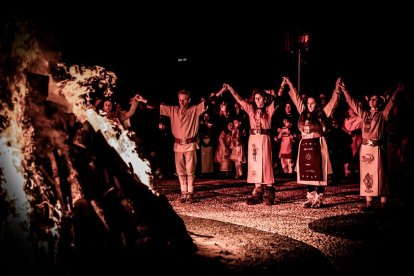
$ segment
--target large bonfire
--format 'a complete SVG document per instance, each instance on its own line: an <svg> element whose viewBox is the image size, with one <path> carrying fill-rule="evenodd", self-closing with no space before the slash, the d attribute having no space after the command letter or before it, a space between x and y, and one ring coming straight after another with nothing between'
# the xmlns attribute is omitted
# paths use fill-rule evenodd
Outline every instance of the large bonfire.
<svg viewBox="0 0 414 276"><path fill-rule="evenodd" d="M126 267L128 257L141 257L141 266L154 256L193 252L194 246L181 220L174 212L164 197L155 192L151 184L151 170L148 162L138 156L130 134L115 122L97 113L91 103L95 98L111 96L116 85L116 75L100 66L67 66L62 62L55 60L40 47L30 23L15 23L6 26L0 46L3 68L1 69L0 152L0 260L6 264L5 271L10 274L39 270L53 271L74 266L68 263L81 263L95 269L100 266L104 272L109 261L118 266L122 255L122 266Z"/></svg>

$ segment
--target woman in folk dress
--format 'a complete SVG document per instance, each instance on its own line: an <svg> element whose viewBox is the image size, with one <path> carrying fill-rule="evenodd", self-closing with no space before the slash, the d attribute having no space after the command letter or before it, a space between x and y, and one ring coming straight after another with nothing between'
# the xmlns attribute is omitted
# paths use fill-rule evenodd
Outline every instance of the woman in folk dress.
<svg viewBox="0 0 414 276"><path fill-rule="evenodd" d="M332 173L331 160L330 162L328 147L324 134L326 133L328 124L327 119L332 113L338 102L340 91L340 78L336 82L336 86L333 92L330 100L323 108L318 105L314 97L308 97L306 104L302 101L297 91L290 80L285 77L284 79L290 89L289 94L300 115L298 123L298 127L301 132L302 137L299 146L298 155L296 164L297 178L297 184L307 184L307 199L303 204L303 208L320 208L322 205L322 201L325 188L328 184L328 175Z"/></svg>
<svg viewBox="0 0 414 276"><path fill-rule="evenodd" d="M267 105L265 103L266 95L259 90L255 90L253 94L254 99L254 103L249 103L241 98L231 86L227 84L225 84L228 90L240 105L247 113L249 117L250 127L250 134L248 144L248 160L247 183L255 183L255 187L250 198L247 200L247 204L251 205L263 202L267 205L273 205L275 201L275 193L272 156L272 148L270 134L272 116L275 111L277 106L274 103L274 101ZM272 96L276 96L273 90L268 90L265 92Z"/></svg>
<svg viewBox="0 0 414 276"><path fill-rule="evenodd" d="M360 150L360 195L366 197L366 204L361 209L362 212L373 211L373 197L381 197L381 207L385 207L389 190L388 179L386 169L385 132L385 124L388 120L398 93L404 90L399 85L384 108L384 99L377 95L372 95L369 99L369 109L365 110L351 97L343 82L341 82L341 89L348 104L353 110L362 120L362 144Z"/></svg>

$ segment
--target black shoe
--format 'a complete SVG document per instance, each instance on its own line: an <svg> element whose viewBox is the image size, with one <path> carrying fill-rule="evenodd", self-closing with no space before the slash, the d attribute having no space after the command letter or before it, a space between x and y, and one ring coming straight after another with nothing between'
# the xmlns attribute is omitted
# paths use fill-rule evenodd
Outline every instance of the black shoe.
<svg viewBox="0 0 414 276"><path fill-rule="evenodd" d="M391 214L391 209L392 211L390 204L387 202L381 202L380 207L379 209L378 207L378 212L381 214Z"/></svg>
<svg viewBox="0 0 414 276"><path fill-rule="evenodd" d="M259 195L255 194L257 195L252 195L251 197L247 199L246 204L249 205L254 205L259 204L263 202L263 197Z"/></svg>
<svg viewBox="0 0 414 276"><path fill-rule="evenodd" d="M320 201L316 202L314 202L311 206L311 208L318 209L323 207L323 203Z"/></svg>
<svg viewBox="0 0 414 276"><path fill-rule="evenodd" d="M372 205L366 205L362 207L361 206L360 211L365 213L367 212L371 212L374 211L374 206Z"/></svg>
<svg viewBox="0 0 414 276"><path fill-rule="evenodd" d="M186 198L186 203L193 203L194 201L193 193L187 193Z"/></svg>
<svg viewBox="0 0 414 276"><path fill-rule="evenodd" d="M273 186L271 187L266 186L265 189L263 200L265 204L269 206L274 205L275 201L275 188Z"/></svg>
<svg viewBox="0 0 414 276"><path fill-rule="evenodd" d="M258 204L263 202L263 187L261 186L255 186L254 191L253 189L252 195L251 197L247 199L246 203L248 204L246 205L253 205Z"/></svg>
<svg viewBox="0 0 414 276"><path fill-rule="evenodd" d="M185 203L186 201L186 194L181 194L181 196L179 198L179 202L181 203Z"/></svg>

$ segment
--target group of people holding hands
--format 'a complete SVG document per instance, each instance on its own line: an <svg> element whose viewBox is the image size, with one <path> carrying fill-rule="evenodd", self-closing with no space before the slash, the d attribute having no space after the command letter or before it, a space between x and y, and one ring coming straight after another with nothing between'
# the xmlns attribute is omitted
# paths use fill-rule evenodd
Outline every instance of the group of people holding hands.
<svg viewBox="0 0 414 276"><path fill-rule="evenodd" d="M273 115L280 105L278 101L287 86L289 95L299 114L299 118L297 123L301 136L298 147L296 166L297 183L307 185L306 198L302 206L306 208L319 208L323 206L324 191L328 183L328 176L333 173L328 149L328 145L325 136L328 126L328 119L332 114L337 106L340 99L344 98L348 105L362 119L362 144L360 150L360 195L366 197L366 203L360 210L365 211L373 210L373 197L380 197L382 207L386 206L389 189L385 167L385 138L386 132L385 125L398 94L405 90L397 88L386 104L378 94L370 96L368 104L369 108L365 109L350 95L345 84L341 78L337 78L330 100L323 106L319 105L315 97L309 96L305 103L288 77L283 77L277 95L274 90L255 91L251 102L241 97L231 85L225 83L217 93L212 93L208 99L195 105L190 105L190 93L186 90L179 90L178 95L178 106L172 106L163 104L159 105L160 115L169 117L174 138L174 149L176 173L179 179L181 194L179 201L191 203L194 199L194 187L197 158L196 152L199 123L199 116L207 109L212 100L226 92L230 93L234 99L248 115L249 121L249 134L247 150L247 182L254 184L252 194L247 200L247 204L256 204L263 203L267 205L275 205L275 182L272 157L272 144L270 133ZM146 99L137 93L134 99L146 103Z"/></svg>

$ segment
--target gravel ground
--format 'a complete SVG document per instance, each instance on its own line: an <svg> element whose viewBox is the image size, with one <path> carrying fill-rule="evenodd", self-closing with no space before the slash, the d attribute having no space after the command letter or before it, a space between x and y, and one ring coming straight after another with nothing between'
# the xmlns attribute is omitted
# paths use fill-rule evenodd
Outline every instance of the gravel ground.
<svg viewBox="0 0 414 276"><path fill-rule="evenodd" d="M268 206L262 204L250 206L245 203L252 190L252 185L240 180L231 180L203 179L196 182L195 202L191 204L178 203L179 187L178 180L163 180L158 182L158 191L166 196L176 212L183 218L187 228L198 248L198 255L215 260L229 271L270 274L275 271L313 271L326 272L381 271L385 270L397 271L408 266L407 255L400 253L409 250L408 231L405 222L404 200L399 197L392 197L391 208L384 212L380 210L367 214L360 213L359 209L365 201L359 195L359 185L354 183L344 183L327 187L325 192L324 207L319 209L304 209L301 205L305 198L305 187L293 181L277 179L276 205Z"/></svg>

